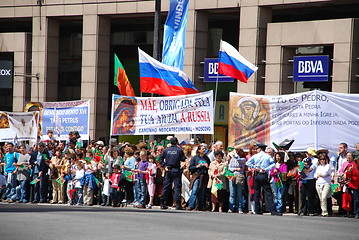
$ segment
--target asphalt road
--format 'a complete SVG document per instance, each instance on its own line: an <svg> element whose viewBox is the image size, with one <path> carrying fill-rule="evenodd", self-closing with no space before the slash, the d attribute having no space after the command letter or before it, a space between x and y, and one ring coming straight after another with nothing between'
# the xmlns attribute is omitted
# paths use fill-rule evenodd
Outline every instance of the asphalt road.
<svg viewBox="0 0 359 240"><path fill-rule="evenodd" d="M89 207L71 207L63 205L37 204L0 203L0 240L24 239L35 240L55 240L59 239L63 240L72 239L80 240L99 239L135 239L139 240L146 239L164 239L168 240L183 239L214 239L218 240L251 239L309 239L313 240L324 239L329 240L334 239L359 240L359 220L351 218L329 217L315 217L291 215L280 216L220 213L216 212L198 212L152 209L136 209L131 207L119 208L93 206Z"/></svg>

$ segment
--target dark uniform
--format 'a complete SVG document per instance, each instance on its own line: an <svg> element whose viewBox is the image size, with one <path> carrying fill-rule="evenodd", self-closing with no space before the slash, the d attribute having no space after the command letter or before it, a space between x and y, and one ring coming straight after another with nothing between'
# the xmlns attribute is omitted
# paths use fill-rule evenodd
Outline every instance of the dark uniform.
<svg viewBox="0 0 359 240"><path fill-rule="evenodd" d="M161 209L166 209L167 208L165 204L167 200L168 196L172 191L172 183L174 183L174 198L176 202L176 209L182 209L181 204L181 192L182 184L181 180L182 172L180 166L180 162L185 160L185 156L182 149L176 145L179 141L175 137L170 140L172 145L164 150L159 159L159 162L164 169L165 167L165 176L163 186L163 190L161 200Z"/></svg>

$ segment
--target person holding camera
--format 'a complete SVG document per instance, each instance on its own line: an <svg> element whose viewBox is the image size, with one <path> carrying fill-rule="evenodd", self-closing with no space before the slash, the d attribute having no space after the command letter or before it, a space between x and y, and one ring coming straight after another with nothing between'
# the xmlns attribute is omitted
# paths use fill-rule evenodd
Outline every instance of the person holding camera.
<svg viewBox="0 0 359 240"><path fill-rule="evenodd" d="M302 201L301 209L298 214L299 215L314 215L314 211L315 209L314 205L316 196L316 179L314 178L314 174L317 167L318 161L316 157L316 152L314 148L308 148L306 152L306 157L307 158L303 159L304 166L302 170L298 173L301 175L302 181L302 186L300 190L301 196L301 203Z"/></svg>

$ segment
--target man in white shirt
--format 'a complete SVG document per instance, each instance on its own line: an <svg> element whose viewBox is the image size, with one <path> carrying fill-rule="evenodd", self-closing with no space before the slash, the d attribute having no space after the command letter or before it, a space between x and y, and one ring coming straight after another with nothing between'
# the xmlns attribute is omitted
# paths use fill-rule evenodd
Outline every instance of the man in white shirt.
<svg viewBox="0 0 359 240"><path fill-rule="evenodd" d="M221 141L216 141L214 145L213 146L214 148L212 152L208 154L208 156L211 162L215 160L214 152L217 151L222 151L224 154L222 161L225 162L227 161L225 151L224 153L224 149L223 142Z"/></svg>

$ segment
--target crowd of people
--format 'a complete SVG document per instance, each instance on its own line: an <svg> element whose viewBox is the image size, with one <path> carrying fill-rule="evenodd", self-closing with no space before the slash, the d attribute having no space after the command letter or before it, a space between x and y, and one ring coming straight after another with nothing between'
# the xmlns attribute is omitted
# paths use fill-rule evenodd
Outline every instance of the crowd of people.
<svg viewBox="0 0 359 240"><path fill-rule="evenodd" d="M51 131L33 147L5 142L0 152L0 198L2 202L37 203L52 203L72 205L97 205L117 207L132 205L137 208L150 208L158 204L162 210L171 206L178 210L262 214L266 212L280 217L283 213L294 213L304 216L325 216L336 215L359 218L359 143L355 152L349 151L347 143L340 143L338 148L339 154L335 157L330 155L328 150L308 148L305 152L292 152L284 148L273 149L263 144L257 144L250 147L249 152L244 152L239 146L226 152L220 140L208 146L203 140L192 144L179 144L175 136L160 144L154 141L140 143L136 145L127 142L118 144L116 139L111 138L108 146L102 141L90 141L85 148L79 133L70 133L68 141L57 141ZM333 211L334 206L338 206L338 210Z"/></svg>

